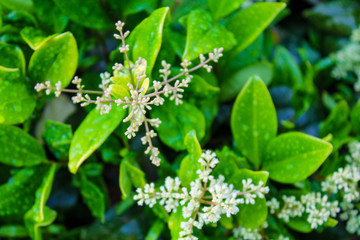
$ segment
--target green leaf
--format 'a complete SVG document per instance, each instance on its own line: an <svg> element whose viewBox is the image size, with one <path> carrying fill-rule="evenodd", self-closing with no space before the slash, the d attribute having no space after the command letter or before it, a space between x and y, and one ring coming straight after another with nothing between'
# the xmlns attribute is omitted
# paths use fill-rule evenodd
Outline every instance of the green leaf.
<svg viewBox="0 0 360 240"><path fill-rule="evenodd" d="M162 142L176 150L182 150L186 148L184 141L186 135L189 131L194 130L196 131L196 135L199 141L204 137L205 133L205 120L203 114L195 106L184 101L181 105L177 105L172 101L168 101L159 107L154 108L150 113L151 118L159 118L163 123L156 129Z"/></svg>
<svg viewBox="0 0 360 240"><path fill-rule="evenodd" d="M105 209L106 205L105 200L105 196L101 189L94 183L89 180L85 175L86 174L80 174L80 184L79 186L82 197L84 201L89 208L93 216L97 218L102 222L104 222L105 218Z"/></svg>
<svg viewBox="0 0 360 240"><path fill-rule="evenodd" d="M298 132L293 132L289 133L281 134L269 143L266 150L266 158L264 162L263 169L269 172L270 176L269 176L272 180L283 183L295 183L304 180L316 171L331 153L332 149L332 145L320 139Z"/></svg>
<svg viewBox="0 0 360 240"><path fill-rule="evenodd" d="M61 86L66 87L70 82L76 70L78 61L78 53L76 41L74 37L71 32L68 32L55 36L49 39L40 46L33 54L30 59L29 66L29 74L32 79L37 82L41 82L50 81L53 87L59 81L61 81Z"/></svg>
<svg viewBox="0 0 360 240"><path fill-rule="evenodd" d="M200 144L197 139L195 130L191 130L185 137L185 145L187 149L188 153L188 155L182 160L179 171L178 175L183 187L189 188L191 182L198 178L197 170L201 168L201 164L198 161L201 156L202 152Z"/></svg>
<svg viewBox="0 0 360 240"><path fill-rule="evenodd" d="M71 172L75 174L80 166L109 136L121 122L125 116L127 111L120 106L118 107L114 104L110 112L106 114L101 115L99 109L93 109L86 117L75 132L70 146L69 161L68 165Z"/></svg>
<svg viewBox="0 0 360 240"><path fill-rule="evenodd" d="M70 145L72 138L72 132L71 125L61 123L49 120L48 119L45 123L45 131L42 136L45 141L49 147L51 152L59 159L64 159L68 157L68 156Z"/></svg>
<svg viewBox="0 0 360 240"><path fill-rule="evenodd" d="M290 228L298 232L307 233L308 233L312 232L313 228L312 230L310 223L309 224L305 217L297 217L293 218L290 218L289 222L284 223Z"/></svg>
<svg viewBox="0 0 360 240"><path fill-rule="evenodd" d="M327 218L329 219L324 223L324 227L331 227L331 228L336 226L338 223L339 222L335 219L330 217L331 218Z"/></svg>
<svg viewBox="0 0 360 240"><path fill-rule="evenodd" d="M1 4L10 9L15 10L26 11L31 12L34 10L33 1L31 0L2 0L1 3Z"/></svg>
<svg viewBox="0 0 360 240"><path fill-rule="evenodd" d="M198 75L193 75L193 78L192 78L186 93L193 97L196 96L203 98L209 98L212 96L216 95L220 90L221 89L209 83L202 77Z"/></svg>
<svg viewBox="0 0 360 240"><path fill-rule="evenodd" d="M15 175L10 178L8 182L0 186L0 219L4 218L8 218L23 219L24 214L31 208L34 203L35 199L35 193L41 184L43 178L46 174L48 172L49 166L45 165L39 165L34 167L24 168L18 171Z"/></svg>
<svg viewBox="0 0 360 240"><path fill-rule="evenodd" d="M334 137L340 138L344 138L348 136L351 130L351 125L349 119L350 110L348 105L346 101L344 100L339 102L338 102L332 110L330 114L327 118L320 126L320 136L323 137L331 133Z"/></svg>
<svg viewBox="0 0 360 240"><path fill-rule="evenodd" d="M109 17L108 11L104 8L101 1L97 0L88 0L85 2L81 0L54 0L55 4L61 9L63 13L73 21L78 24L89 28L100 29L106 29L111 28L112 22Z"/></svg>
<svg viewBox="0 0 360 240"><path fill-rule="evenodd" d="M146 182L145 178L145 174L139 167L135 160L135 156L137 156L132 152L131 152L125 156L120 165L119 182L119 184L123 199L127 199L131 192L132 186L136 188L142 188L145 186Z"/></svg>
<svg viewBox="0 0 360 240"><path fill-rule="evenodd" d="M28 236L28 234L27 230L24 226L18 225L3 225L5 226L0 226L0 237L9 238L23 238Z"/></svg>
<svg viewBox="0 0 360 240"><path fill-rule="evenodd" d="M273 74L273 65L268 62L259 62L247 66L241 69L232 76L228 78L221 82L220 89L221 89L220 96L220 101L227 101L232 99L236 97L236 96L242 89L248 80L252 75L258 75L263 81L267 86L271 82Z"/></svg>
<svg viewBox="0 0 360 240"><path fill-rule="evenodd" d="M201 54L205 54L211 52L213 52L214 48L219 48L221 47L227 50L231 49L235 44L236 42L232 33L227 31L225 27L214 23L214 21L211 16L210 13L204 10L193 10L189 15L185 16L182 20L184 24L183 24L187 29L187 36L185 49L182 57L183 59L192 60L196 58Z"/></svg>
<svg viewBox="0 0 360 240"><path fill-rule="evenodd" d="M46 206L46 203L51 191L56 170L57 167L54 163L50 168L47 173L44 177L41 186L37 190L35 196L35 202L31 209L26 213L24 217L25 221L25 224L28 229L30 236L34 239L42 239L41 234L41 230L38 228L41 227L48 226L55 220L57 213Z"/></svg>
<svg viewBox="0 0 360 240"><path fill-rule="evenodd" d="M351 119L352 129L356 134L360 135L360 99L356 104L352 110L351 115Z"/></svg>
<svg viewBox="0 0 360 240"><path fill-rule="evenodd" d="M157 3L156 0L131 0L133 1L128 1L122 2L121 6L125 15L129 15L134 14L140 12L144 10L150 13L153 12L156 7ZM123 6L124 4L125 6L125 7Z"/></svg>
<svg viewBox="0 0 360 240"><path fill-rule="evenodd" d="M240 212L236 216L238 220L240 225L241 225L245 228L250 228L254 229L258 227L263 224L267 217L268 212L265 198L261 199L257 197L255 200L255 204L241 205L240 208ZM233 176L229 179L229 183L233 184L235 189L242 190L243 188L242 179L252 179L254 184L258 185L261 180L265 184L268 178L269 173L265 171L253 171L246 169L241 169L236 171Z"/></svg>
<svg viewBox="0 0 360 240"><path fill-rule="evenodd" d="M19 128L14 126L9 126L0 124L0 156L1 154L0 162L9 165L17 167L26 167L36 165L47 161L46 158L45 151L37 140Z"/></svg>
<svg viewBox="0 0 360 240"><path fill-rule="evenodd" d="M267 27L286 5L285 3L256 3L241 11L235 16L232 19L227 25L227 27L232 33L233 31L237 44L234 53L238 53L244 49L253 42L266 27Z"/></svg>
<svg viewBox="0 0 360 240"><path fill-rule="evenodd" d="M285 84L289 86L298 86L302 84L303 83L303 79L302 74L297 62L292 54L285 48L279 45L276 49L274 59L274 66L275 70L274 77L275 75L274 81L278 84Z"/></svg>
<svg viewBox="0 0 360 240"><path fill-rule="evenodd" d="M177 211L172 213L169 218L168 222L168 226L170 230L171 235L171 239L179 239L179 232L183 230L180 225L181 225L181 222L186 221L183 216L182 214L182 210L183 206L179 206L177 209Z"/></svg>
<svg viewBox="0 0 360 240"><path fill-rule="evenodd" d="M276 136L277 128L277 122L276 111L269 93L266 86L260 78L256 76L252 76L249 80L237 97L237 98L233 107L231 118L231 127L234 138L235 146L243 155L247 157L249 161L255 165L255 168L259 168L263 160L265 150L268 143Z"/></svg>
<svg viewBox="0 0 360 240"><path fill-rule="evenodd" d="M24 79L20 77L19 69L15 68L5 68L0 65L0 95L2 96L2 100L0 103L0 123L5 124L17 124L25 122L31 115L35 107L36 103L35 95L33 95L28 88L28 83Z"/></svg>
<svg viewBox="0 0 360 240"><path fill-rule="evenodd" d="M159 239L159 238L161 234L164 229L165 225L164 222L158 219L158 221L157 219L153 225L152 225L145 238L145 240L155 240Z"/></svg>
<svg viewBox="0 0 360 240"><path fill-rule="evenodd" d="M20 70L21 76L25 76L25 58L23 53L21 49L17 46L11 45L6 43L0 42L0 56L2 56L0 59L0 66L7 68L16 68Z"/></svg>
<svg viewBox="0 0 360 240"><path fill-rule="evenodd" d="M49 225L53 222L55 221L57 215L56 211L53 210L48 207L45 206L44 209L44 217L43 221L39 222L36 222L31 216L32 212L30 211L26 213L25 218L25 225L27 228L30 236L35 240L42 240L41 230L40 227L44 227Z"/></svg>
<svg viewBox="0 0 360 240"><path fill-rule="evenodd" d="M147 62L147 66L146 73L150 76L161 46L163 30L166 19L170 17L169 12L169 7L158 9L152 13L149 17L145 19L138 25L135 28L129 36L128 43L131 49L130 55L132 60L136 61L139 57L144 58Z"/></svg>
<svg viewBox="0 0 360 240"><path fill-rule="evenodd" d="M247 0L220 0L222 1L214 0L207 0L208 3L210 11L212 12L215 19L216 20L226 16L239 8L240 8L241 4Z"/></svg>
<svg viewBox="0 0 360 240"><path fill-rule="evenodd" d="M39 20L41 24L41 28L46 30L48 32L54 33L58 33L62 32L65 28L68 22L68 17L64 15L64 14L59 7L55 5L54 1L33 0L35 8L36 15Z"/></svg>
<svg viewBox="0 0 360 240"><path fill-rule="evenodd" d="M242 168L250 168L245 158L239 156L234 153L229 147L225 146L221 151L217 150L216 151L217 158L219 159L219 162L214 169L212 173L213 177L218 177L219 175L223 175L226 179L230 179L233 175L237 171Z"/></svg>
<svg viewBox="0 0 360 240"><path fill-rule="evenodd" d="M47 39L51 37L52 36L47 36L39 29L32 27L29 26L24 28L20 31L20 34L24 41L34 50L38 49Z"/></svg>

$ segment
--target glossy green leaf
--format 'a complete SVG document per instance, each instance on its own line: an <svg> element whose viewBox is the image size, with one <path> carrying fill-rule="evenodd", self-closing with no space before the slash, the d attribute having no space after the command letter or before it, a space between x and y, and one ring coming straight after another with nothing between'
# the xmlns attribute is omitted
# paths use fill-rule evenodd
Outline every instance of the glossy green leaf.
<svg viewBox="0 0 360 240"><path fill-rule="evenodd" d="M25 76L25 58L23 53L21 49L17 46L1 42L0 43L0 56L2 56L0 59L0 66L4 67L5 68L16 68L20 70L21 76Z"/></svg>
<svg viewBox="0 0 360 240"><path fill-rule="evenodd" d="M36 103L35 95L29 90L28 83L24 79L20 77L20 73L17 68L13 69L5 68L0 65L0 95L2 96L2 100L0 103L0 123L5 124L17 124L22 123L30 117L35 107Z"/></svg>
<svg viewBox="0 0 360 240"><path fill-rule="evenodd" d="M240 212L236 216L239 222L239 224L245 228L251 228L253 229L258 227L263 224L267 217L268 212L266 203L266 199L255 198L255 204L241 205L240 208ZM236 171L233 176L229 179L229 183L233 184L235 189L242 190L243 188L242 179L252 179L253 183L257 186L261 180L265 184L269 176L268 172L264 171L253 171L246 169L241 169Z"/></svg>
<svg viewBox="0 0 360 240"><path fill-rule="evenodd" d="M114 104L110 112L106 114L101 115L99 109L93 109L86 117L75 132L70 145L69 161L68 165L71 173L76 173L81 164L102 144L121 122L125 116L127 110L123 109L122 106L118 107Z"/></svg>
<svg viewBox="0 0 360 240"><path fill-rule="evenodd" d="M220 89L221 89L220 96L220 101L227 101L235 98L244 86L250 77L254 75L258 75L263 81L267 86L271 82L273 74L273 65L268 62L259 62L247 66L241 69L232 76L228 78L221 82Z"/></svg>
<svg viewBox="0 0 360 240"><path fill-rule="evenodd" d="M33 27L28 27L30 26L23 28L20 32L20 34L24 41L34 50L38 49L50 36L46 36L40 29L37 29Z"/></svg>
<svg viewBox="0 0 360 240"><path fill-rule="evenodd" d="M71 125L61 123L49 120L48 119L45 123L45 131L42 136L51 151L58 159L64 159L68 157L68 156L70 145L72 138L72 132Z"/></svg>
<svg viewBox="0 0 360 240"><path fill-rule="evenodd" d="M313 229L312 229L310 224L306 219L305 217L295 217L297 218L292 218L289 220L290 221L285 223L288 227L298 232L306 233L310 233Z"/></svg>
<svg viewBox="0 0 360 240"><path fill-rule="evenodd" d="M0 156L1 154L0 162L6 164L13 166L20 167L24 167L36 165L47 161L46 158L45 151L37 140L18 127L13 126L9 126L0 124Z"/></svg>
<svg viewBox="0 0 360 240"><path fill-rule="evenodd" d="M192 60L199 57L200 54L205 54L211 52L213 52L214 48L219 48L221 47L227 50L231 49L235 44L236 42L232 33L226 30L225 26L218 25L215 23L210 14L210 13L204 10L193 10L191 13L183 18L183 24L187 29L187 36L185 48L182 58L188 60Z"/></svg>
<svg viewBox="0 0 360 240"><path fill-rule="evenodd" d="M289 133L281 134L269 143L266 150L266 156L263 167L264 170L268 171L272 180L283 183L295 183L304 180L316 171L331 153L332 149L332 145L320 139L298 132L293 132Z"/></svg>
<svg viewBox="0 0 360 240"><path fill-rule="evenodd" d="M81 0L54 0L55 4L61 9L63 13L73 21L78 24L89 28L100 29L104 29L111 28L112 22L109 17L107 10L103 7L102 2L98 0L88 0L85 2Z"/></svg>
<svg viewBox="0 0 360 240"><path fill-rule="evenodd" d="M178 176L181 182L183 187L190 187L190 183L196 179L198 178L197 170L201 168L201 164L198 161L201 156L202 152L200 144L196 136L196 132L192 129L185 137L185 145L187 149L188 153L188 155L182 160L178 174Z"/></svg>
<svg viewBox="0 0 360 240"><path fill-rule="evenodd" d="M210 9L215 19L216 20L217 20L229 14L238 9L245 0L220 0L222 1L214 0L208 0L209 9Z"/></svg>
<svg viewBox="0 0 360 240"><path fill-rule="evenodd" d="M8 182L0 186L0 219L6 217L8 218L23 219L24 214L31 208L34 203L35 199L35 193L41 184L44 177L50 168L46 165L40 165L34 167L24 168L18 171L15 175L10 178Z"/></svg>
<svg viewBox="0 0 360 240"><path fill-rule="evenodd" d="M231 21L227 24L227 28L234 34L237 44L235 50L236 53L240 52L253 42L266 27L267 27L286 5L285 3L263 3L256 3L252 5L241 11L233 17Z"/></svg>
<svg viewBox="0 0 360 240"><path fill-rule="evenodd" d="M277 122L276 111L269 93L263 81L258 76L252 76L249 80L237 97L237 98L233 107L231 118L231 127L234 138L236 148L245 156L247 157L249 161L255 165L255 168L259 168L263 160L265 150L268 143L276 136L277 130Z"/></svg>
<svg viewBox="0 0 360 240"><path fill-rule="evenodd" d="M152 225L145 238L145 240L158 240L165 226L164 222L160 220L156 220L153 225Z"/></svg>
<svg viewBox="0 0 360 240"><path fill-rule="evenodd" d="M285 84L289 86L298 86L302 84L303 83L303 79L301 71L299 66L296 60L292 54L285 48L279 45L276 49L274 59L274 68L275 72L274 76L274 81L278 84Z"/></svg>
<svg viewBox="0 0 360 240"><path fill-rule="evenodd" d="M21 237L23 238L28 236L28 234L27 230L24 226L18 225L3 225L5 226L0 226L0 237L7 238L12 238Z"/></svg>
<svg viewBox="0 0 360 240"><path fill-rule="evenodd" d="M123 10L125 15L129 15L137 13L145 10L146 11L150 13L151 12L155 9L157 4L156 0L131 0L133 1L128 1L122 2L121 6L120 7L125 10ZM125 4L125 8L124 6Z"/></svg>
<svg viewBox="0 0 360 240"><path fill-rule="evenodd" d="M320 126L320 137L324 137L329 134L332 134L334 137L343 138L347 137L349 134L351 129L351 125L349 120L350 110L348 105L346 101L344 100L339 102L338 102L334 108L332 109L330 114L327 118Z"/></svg>
<svg viewBox="0 0 360 240"><path fill-rule="evenodd" d="M351 119L352 129L356 134L360 135L360 101L358 101L352 110L351 115Z"/></svg>
<svg viewBox="0 0 360 240"><path fill-rule="evenodd" d="M130 56L132 60L136 61L139 57L144 58L147 62L147 67L146 72L148 76L150 75L161 47L163 30L164 26L166 20L169 15L169 8L165 7L156 10L147 18L137 25L130 35L128 41L128 43L131 48Z"/></svg>
<svg viewBox="0 0 360 240"><path fill-rule="evenodd" d="M29 66L29 74L32 79L37 82L41 82L50 81L53 87L59 81L61 81L62 87L66 87L70 82L76 70L78 61L78 53L76 41L74 37L71 32L68 32L55 36L49 39L40 46L33 54L30 59Z"/></svg>
<svg viewBox="0 0 360 240"><path fill-rule="evenodd" d="M34 239L41 239L41 230L38 228L41 227L47 226L55 220L57 213L46 206L46 203L51 191L56 170L57 166L53 164L48 171L44 177L41 185L37 190L35 196L35 202L31 209L25 214L25 224L28 229L30 236Z"/></svg>
<svg viewBox="0 0 360 240"><path fill-rule="evenodd" d="M80 177L80 184L79 186L82 197L84 201L89 208L93 216L99 219L103 222L104 222L105 218L105 211L106 205L104 192L94 183L88 179L85 175L86 174L81 174Z"/></svg>
<svg viewBox="0 0 360 240"><path fill-rule="evenodd" d="M152 118L159 118L163 123L157 128L156 128L160 138L165 144L177 150L182 150L186 148L184 141L186 135L189 131L194 130L196 131L196 135L199 141L204 137L205 133L205 120L203 114L193 105L184 101L181 105L177 105L172 101L168 101L159 107L153 109L150 113Z"/></svg>
<svg viewBox="0 0 360 240"><path fill-rule="evenodd" d="M32 239L37 240L42 240L41 229L39 228L44 227L50 225L51 223L55 221L57 214L56 212L48 207L44 206L44 217L43 221L39 222L37 222L33 219L32 218L32 212L30 211L25 214L25 224Z"/></svg>

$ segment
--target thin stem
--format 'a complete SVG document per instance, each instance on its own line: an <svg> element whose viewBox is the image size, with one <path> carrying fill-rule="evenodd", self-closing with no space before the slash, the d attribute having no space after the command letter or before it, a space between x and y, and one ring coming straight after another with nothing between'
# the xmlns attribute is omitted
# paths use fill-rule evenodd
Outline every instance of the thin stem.
<svg viewBox="0 0 360 240"><path fill-rule="evenodd" d="M65 89L62 88L58 90L62 92L73 93L79 93L92 94L103 95L104 93L103 91L87 90L79 90L69 89ZM58 89L54 87L49 87L48 89L54 90L57 91Z"/></svg>
<svg viewBox="0 0 360 240"><path fill-rule="evenodd" d="M196 66L188 70L187 73L193 72L194 71L202 67L211 61L212 59L208 58L210 59L208 59ZM186 74L184 73L186 72L183 72L169 79L162 82L160 83L163 85L167 84L175 80L176 80ZM150 87L149 90L153 90L154 88L155 87Z"/></svg>
<svg viewBox="0 0 360 240"><path fill-rule="evenodd" d="M128 64L128 68L125 68L129 71L131 82L133 86L135 85L135 81L134 81L132 72L132 68L127 51L124 51L124 55L126 60ZM121 39L122 41L122 46L124 50L126 45L125 42L125 38L123 33L122 30L118 32L120 32Z"/></svg>

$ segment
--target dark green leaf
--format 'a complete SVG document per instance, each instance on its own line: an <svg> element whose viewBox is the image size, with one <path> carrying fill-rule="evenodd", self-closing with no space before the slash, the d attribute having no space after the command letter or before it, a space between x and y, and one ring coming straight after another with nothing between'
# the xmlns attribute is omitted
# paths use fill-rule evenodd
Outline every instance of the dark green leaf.
<svg viewBox="0 0 360 240"><path fill-rule="evenodd" d="M155 240L159 239L160 236L165 226L164 222L160 220L156 220L155 222L150 229L147 234L145 238L145 240Z"/></svg>
<svg viewBox="0 0 360 240"><path fill-rule="evenodd" d="M277 128L277 121L275 108L270 95L263 81L258 76L252 76L237 97L232 111L231 120L231 127L236 147L242 154L248 158L250 162L254 164L258 169L262 162L267 144L276 136Z"/></svg>
<svg viewBox="0 0 360 240"><path fill-rule="evenodd" d="M201 156L202 152L201 147L196 136L196 132L192 129L185 137L185 145L187 149L188 153L188 155L182 160L178 174L178 175L183 187L190 187L190 183L196 179L198 178L197 170L201 168L201 165L198 160Z"/></svg>
<svg viewBox="0 0 360 240"><path fill-rule="evenodd" d="M64 15L60 8L56 5L55 4L53 0L46 1L40 0L33 0L35 6L35 10L37 17L38 17L42 27L43 28L52 33L59 33L63 31L66 26L68 22L68 17Z"/></svg>
<svg viewBox="0 0 360 240"><path fill-rule="evenodd" d="M205 133L205 120L203 115L195 106L184 101L181 105L177 105L172 101L166 101L165 104L153 109L150 114L152 118L158 118L163 122L157 129L160 139L167 145L177 150L182 150L186 148L184 141L186 135L189 131L194 130L196 131L196 135L199 141L204 137Z"/></svg>
<svg viewBox="0 0 360 240"><path fill-rule="evenodd" d="M7 124L17 124L25 122L29 118L33 111L35 107L36 103L35 96L30 91L28 87L28 83L24 79L20 77L20 71L16 68L11 69L0 66L0 95L2 96L2 100L0 103L0 123Z"/></svg>
<svg viewBox="0 0 360 240"><path fill-rule="evenodd" d="M267 217L268 212L265 198L261 199L256 197L255 204L241 205L240 208L240 212L236 216L238 220L240 225L241 225L245 228L251 228L253 229L258 227L263 224ZM265 185L269 175L269 173L265 171L253 171L246 169L240 169L235 172L233 176L229 179L229 183L232 183L236 189L241 191L243 188L242 180L247 179L251 179L255 185L258 185L261 180Z"/></svg>
<svg viewBox="0 0 360 240"><path fill-rule="evenodd" d="M236 42L232 33L226 30L227 29L223 26L215 24L209 12L202 10L194 10L188 15L183 19L184 24L187 29L187 36L185 49L182 58L185 59L192 60L196 58L201 54L205 54L211 52L213 52L214 48L219 48L221 47L227 50L231 49L235 44Z"/></svg>
<svg viewBox="0 0 360 240"><path fill-rule="evenodd" d="M45 131L42 136L45 141L54 155L59 159L63 159L67 158L69 151L71 141L72 137L72 130L70 125L57 122L49 120L48 119L45 123Z"/></svg>
<svg viewBox="0 0 360 240"><path fill-rule="evenodd" d="M352 110L351 115L351 119L352 129L356 134L360 135L360 101L358 101Z"/></svg>
<svg viewBox="0 0 360 240"><path fill-rule="evenodd" d="M321 124L320 129L320 136L324 137L327 135L331 133L334 137L341 138L347 137L349 134L351 129L351 125L349 119L350 110L348 105L346 101L344 100L338 103L337 103L326 120Z"/></svg>
<svg viewBox="0 0 360 240"><path fill-rule="evenodd" d="M101 189L94 183L89 180L85 175L86 174L81 174L80 177L80 184L79 186L82 197L84 201L89 208L93 216L99 219L103 222L105 219L105 209L106 205L105 200L105 196Z"/></svg>
<svg viewBox="0 0 360 240"><path fill-rule="evenodd" d="M107 11L103 6L101 1L97 0L87 0L85 3L81 0L54 0L55 4L61 9L63 13L67 16L73 21L80 25L90 28L99 29L105 29L111 27L112 23L110 19L109 20L109 15Z"/></svg>
<svg viewBox="0 0 360 240"><path fill-rule="evenodd" d="M2 56L0 59L0 66L7 68L13 69L15 68L19 69L21 76L25 76L25 58L23 53L21 49L17 46L11 45L6 43L0 42L0 56Z"/></svg>
<svg viewBox="0 0 360 240"><path fill-rule="evenodd" d="M273 65L268 62L259 62L247 66L241 69L232 76L228 78L221 82L220 89L221 89L220 96L220 101L227 101L232 99L236 97L237 95L242 89L248 80L252 75L258 75L263 81L267 86L271 82L273 74Z"/></svg>
<svg viewBox="0 0 360 240"><path fill-rule="evenodd" d="M0 237L9 238L23 237L27 237L28 235L27 229L23 226L19 225L3 225L5 226L0 226Z"/></svg>
<svg viewBox="0 0 360 240"><path fill-rule="evenodd" d="M6 164L18 167L27 166L31 166L46 162L46 157L45 152L39 142L34 138L19 128L14 126L9 126L0 124L0 156L1 154L0 162Z"/></svg>
<svg viewBox="0 0 360 240"><path fill-rule="evenodd" d="M41 165L33 167L24 168L16 173L13 177L10 178L8 182L0 186L0 218L6 217L8 218L23 219L24 214L31 208L34 203L35 199L35 193L41 184L43 178L46 174L48 172L49 166L45 165Z"/></svg>

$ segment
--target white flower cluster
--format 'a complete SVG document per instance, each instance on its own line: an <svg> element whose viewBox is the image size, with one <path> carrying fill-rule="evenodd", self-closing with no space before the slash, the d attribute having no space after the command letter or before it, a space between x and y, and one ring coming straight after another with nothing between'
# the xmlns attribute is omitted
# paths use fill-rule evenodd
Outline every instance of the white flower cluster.
<svg viewBox="0 0 360 240"><path fill-rule="evenodd" d="M314 229L328 221L329 217L336 217L336 215L340 210L337 201L332 202L328 201L328 196L326 195L322 196L321 193L316 193L312 192L301 196L300 200L296 200L295 196L282 196L283 204L282 208L280 208L280 203L274 198L267 202L267 206L268 206L271 214L276 214L278 218L284 220L285 222L289 222L290 218L300 217L307 213L307 221L311 224L311 228Z"/></svg>
<svg viewBox="0 0 360 240"><path fill-rule="evenodd" d="M342 79L346 78L349 74L353 74L356 76L357 80L354 85L354 90L360 92L360 28L354 30L352 34L350 43L343 48L335 54L336 65L332 72L332 76L336 78Z"/></svg>
<svg viewBox="0 0 360 240"><path fill-rule="evenodd" d="M350 154L345 157L345 159L348 163L344 168L340 168L326 179L322 184L322 191L326 192L329 194L339 194L342 198L340 205L341 210L340 219L346 221L346 228L349 233L360 235L360 215L358 211L355 206L360 200L359 188L360 174L360 142L351 142L348 147Z"/></svg>
<svg viewBox="0 0 360 240"><path fill-rule="evenodd" d="M151 139L158 135L149 127L158 127L161 123L160 119L151 119L146 116L147 111L152 109L152 106L158 106L163 104L165 100L163 97L168 97L178 105L182 103L182 96L183 88L188 87L192 77L190 73L200 68L204 68L210 72L211 66L207 64L212 61L216 63L222 55L222 48L214 49L214 52L210 53L208 58L200 54L200 63L192 68L190 61L184 60L181 64L181 73L171 77L171 65L162 60L163 69L160 70L162 81L152 81L152 86L150 86L150 81L146 74L147 61L141 57L133 64L129 59L128 52L131 48L126 44L125 39L130 33L129 31L123 32L124 23L119 20L116 24L116 28L120 34L114 34L115 38L121 40L121 45L119 51L124 54L125 64L117 63L113 66L114 73L113 76L109 73L102 73L101 76L102 81L99 87L102 91L94 91L84 90L80 78L75 77L72 83L76 85L77 89L62 89L60 80L55 87L51 86L51 82L39 83L34 87L38 91L45 90L48 95L53 91L57 97L63 92L72 93L77 94L72 99L74 103L79 103L83 106L95 103L101 114L107 114L115 104L129 110L128 116L122 121L131 123L125 134L129 139L135 136L139 130L140 126L145 125L146 134L141 140L144 145L148 145L145 153L150 155L150 159L157 167L160 163L159 152L158 148L154 147ZM90 94L100 95L95 99L91 99Z"/></svg>
<svg viewBox="0 0 360 240"><path fill-rule="evenodd" d="M211 174L213 169L219 161L216 157L216 154L208 150L202 154L199 162L203 168L197 171L199 178L190 183L190 189L181 186L179 178L166 177L165 181L165 185L160 187L158 192L156 191L154 183L146 184L144 189L138 188L134 199L138 201L138 205L146 204L152 207L158 202L163 205L166 211L171 212L176 212L179 205L183 206L182 209L182 215L187 220L181 223L181 228L184 230L180 232L180 239L198 239L193 235L193 226L201 229L204 224L214 223L218 222L223 214L229 217L239 212L238 204L255 204L255 197L264 198L264 194L269 193L269 188L264 186L263 181L256 185L252 184L252 179L245 179L242 181L243 185L242 191L235 190L232 184L224 183L225 179L221 174L216 180Z"/></svg>
<svg viewBox="0 0 360 240"><path fill-rule="evenodd" d="M260 231L262 229L258 228L253 229L249 228L245 228L241 226L238 227L233 229L233 234L235 239L240 240L249 240L247 239L256 240L261 240L263 239L261 234Z"/></svg>

